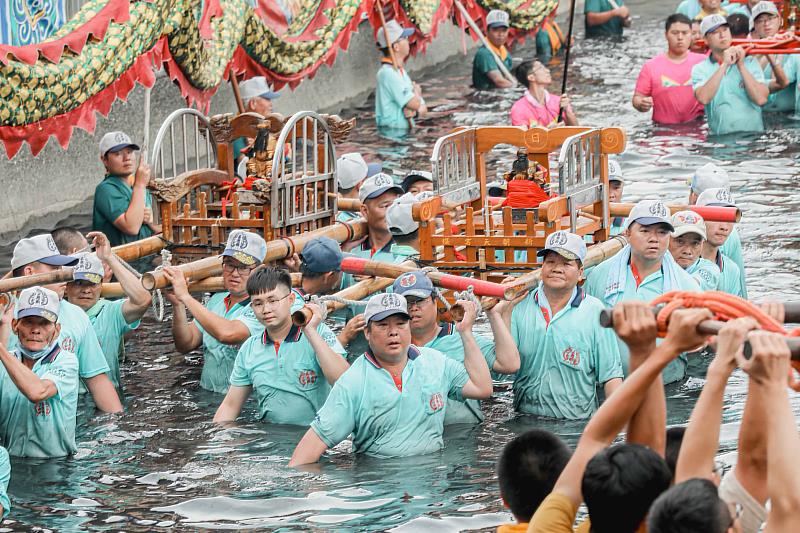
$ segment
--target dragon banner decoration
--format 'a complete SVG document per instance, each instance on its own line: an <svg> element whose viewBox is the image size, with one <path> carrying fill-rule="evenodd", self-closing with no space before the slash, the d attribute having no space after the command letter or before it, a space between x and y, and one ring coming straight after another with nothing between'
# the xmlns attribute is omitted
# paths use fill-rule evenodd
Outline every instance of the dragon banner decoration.
<svg viewBox="0 0 800 533"><path fill-rule="evenodd" d="M0 45L0 138L10 159L26 141L35 157L43 148L52 134L66 150L74 127L94 132L97 112L106 117L116 99L125 100L137 83L151 88L155 81L154 72L163 67L189 105L206 110L216 89L232 75L242 78L264 76L277 88L287 85L293 88L306 78L311 78L322 64L332 65L339 50L346 50L361 21L368 18L375 33L380 26L374 0L88 0L74 17L41 42L19 46ZM435 35L440 22L452 17L463 29L467 25L453 9L452 0L385 0L380 4L386 16L417 30L411 39L414 53L422 52ZM511 14L511 39L522 39L536 31L555 11L559 0L471 0L464 2L472 18L481 23L490 9L504 9Z"/></svg>

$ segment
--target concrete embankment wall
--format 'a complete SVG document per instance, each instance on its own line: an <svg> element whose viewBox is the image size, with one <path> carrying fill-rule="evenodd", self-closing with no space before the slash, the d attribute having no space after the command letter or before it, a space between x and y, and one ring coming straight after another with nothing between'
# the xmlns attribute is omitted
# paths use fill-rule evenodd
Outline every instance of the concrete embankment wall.
<svg viewBox="0 0 800 533"><path fill-rule="evenodd" d="M58 220L71 213L90 213L93 190L104 175L98 152L98 141L107 131L122 130L127 132L139 143L144 137L144 89L138 85L125 102L115 103L107 119L99 116L94 136L76 129L66 152L53 138L35 159L25 145L13 160L8 161L0 143L0 240L7 242L15 240L35 228L51 228ZM276 111L287 115L303 109L334 113L345 112L349 103L363 101L374 89L375 72L380 55L373 42L371 27L363 22L359 33L355 34L347 51L340 51L332 68L323 65L314 78L303 82L293 92L286 88L276 103ZM411 59L407 67L411 73L417 73L458 56L465 62L471 58L462 56L462 33L457 27L445 22L440 27L436 38L428 47L425 54ZM166 77L160 77L152 91L150 137L152 144L158 128L172 111L186 105L178 90ZM211 102L211 114L236 111L231 88L225 83ZM466 39L470 49L476 45Z"/></svg>

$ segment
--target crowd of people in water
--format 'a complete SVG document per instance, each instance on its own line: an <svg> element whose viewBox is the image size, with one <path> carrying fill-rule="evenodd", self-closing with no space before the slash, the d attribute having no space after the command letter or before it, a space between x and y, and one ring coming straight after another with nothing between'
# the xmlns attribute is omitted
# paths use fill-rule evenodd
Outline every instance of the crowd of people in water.
<svg viewBox="0 0 800 533"><path fill-rule="evenodd" d="M331 295L359 281L340 269L345 254L396 264L419 257L419 224L412 215L413 205L435 194L432 173L414 169L399 181L357 153L346 153L337 160L339 195L360 201L360 212L339 212L341 222L364 218L367 236L340 244L323 236L309 242L299 255L265 266L267 243L257 233L233 230L221 255L224 291L197 300L180 269L166 266L174 348L182 353L203 349L201 388L220 394L214 422L224 425L236 421L252 395L260 422L307 427L288 464L299 467L317 462L327 450L350 438L353 451L385 459L442 450L445 425L482 423L481 400L491 397L496 379L511 380L514 410L527 415L588 422L574 452L554 433L536 428L516 437L501 451L497 471L501 496L516 520L499 531L571 532L581 503L589 513L576 532L722 532L792 531L800 522L800 466L792 458L800 443L788 391L795 387L787 345L779 334L763 332L750 317L728 322L713 342L696 327L712 315L706 309L675 310L663 339L648 302L669 291L720 291L747 299L747 283L741 241L734 223L707 221L691 210L672 213L659 197L639 201L626 218L613 218L611 232L628 237L624 250L594 267L586 269L587 239L564 230L552 233L539 253L542 280L536 288L486 311L492 338L472 332L480 309L473 300L462 300L464 319L456 323L439 321L438 290L423 270L402 274L388 290L328 316L311 297ZM73 266L72 281L22 289L0 319L0 489L11 477L9 457L59 458L75 453L78 397L90 398L101 412L122 412L120 362L125 335L137 329L152 297L112 248L160 232L146 188L151 174L146 164L136 165L138 146L124 132L110 132L98 143L105 174L95 193L92 233L66 227L20 240L14 248L9 274L17 278ZM653 121L670 124L706 118L713 133L763 129L761 108L794 109L795 55L755 59L730 43L738 15L745 17L751 38L771 37L781 30L781 17L771 2L720 5L719 0L684 0L664 26L668 50L642 66L632 103L639 112L653 112ZM421 90L401 67L408 54L408 31L390 20L376 37L385 57L377 77L376 118L379 124L407 129L427 109ZM551 75L543 63L531 59L513 69L526 94L511 108L511 123L528 127L578 123L567 97L547 93ZM512 63L506 48L509 14L494 10L486 17L488 45L476 51L473 74L475 88L507 87ZM688 358L711 343L715 353L688 426L667 428L664 386L686 379ZM750 377L734 469L724 473L715 462L727 379L738 366ZM726 169L709 163L692 170L685 196L689 205L736 207ZM586 36L619 36L632 19L622 1L586 0ZM277 96L261 77L241 83L245 109L268 115ZM608 166L610 200L621 201L626 177L620 161L612 158ZM115 278L126 296L112 301L101 297L102 285ZM304 327L294 325L290 315L306 304L314 313ZM785 311L780 303L764 303L761 309L783 324ZM613 308L613 329L600 326L598 315ZM494 194L511 197L509 183L490 184ZM5 490L0 490L4 517L12 507ZM698 39L704 40L710 52L692 52ZM237 154L248 149L245 139L237 141ZM301 281L293 286L291 273L299 273ZM751 357L742 355L747 340Z"/></svg>

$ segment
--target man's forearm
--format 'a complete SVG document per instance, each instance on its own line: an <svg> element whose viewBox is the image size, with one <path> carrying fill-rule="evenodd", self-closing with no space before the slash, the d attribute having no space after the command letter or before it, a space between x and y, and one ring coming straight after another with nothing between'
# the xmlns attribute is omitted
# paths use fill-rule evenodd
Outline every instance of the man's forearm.
<svg viewBox="0 0 800 533"><path fill-rule="evenodd" d="M666 424L666 401L662 379L656 379L651 384L641 404L631 417L626 438L627 442L646 445L663 456L665 452L666 442L665 428ZM645 362L651 351L656 349L654 342L651 350L631 351L629 373L631 374Z"/></svg>
<svg viewBox="0 0 800 533"><path fill-rule="evenodd" d="M192 338L191 325L189 324L186 312L186 307L180 303L173 306L172 333L175 344L178 351L185 352L195 348L191 344Z"/></svg>
<svg viewBox="0 0 800 533"><path fill-rule="evenodd" d="M103 373L84 380L87 388L91 394L96 405L102 412L113 413L121 412L123 408L116 390L112 382L107 374Z"/></svg>
<svg viewBox="0 0 800 533"><path fill-rule="evenodd" d="M48 380L41 380L36 374L10 353L3 349L0 352L0 359L11 379L21 393L31 402L36 403L48 399L56 394L57 390L54 384Z"/></svg>
<svg viewBox="0 0 800 533"><path fill-rule="evenodd" d="M607 22L616 17L616 13L613 9L608 11L602 12L598 12L586 13L586 21L588 26L592 26L601 25Z"/></svg>
<svg viewBox="0 0 800 533"><path fill-rule="evenodd" d="M767 86L755 79L750 71L743 65L738 67L747 93L750 100L757 105L761 106L767 102L769 95L769 90Z"/></svg>
<svg viewBox="0 0 800 533"><path fill-rule="evenodd" d="M111 268L114 275L119 282L122 289L127 296L131 303L138 307L142 307L146 308L150 303L151 297L149 292L143 287L139 278L124 266L116 255L112 253L107 261Z"/></svg>
<svg viewBox="0 0 800 533"><path fill-rule="evenodd" d="M518 370L520 365L520 355L517 346L512 337L509 329L502 317L495 314L489 313L489 319L495 344L495 353L496 359L492 370L506 374L512 374Z"/></svg>
<svg viewBox="0 0 800 533"><path fill-rule="evenodd" d="M486 397L491 396L493 387L491 376L487 363L471 331L461 332L461 338L464 350L464 365L470 380L475 386L485 393Z"/></svg>
<svg viewBox="0 0 800 533"><path fill-rule="evenodd" d="M346 371L349 366L345 359L338 354L324 341L315 328L309 328L307 327L303 330L306 337L314 351L318 362L326 379L330 385L333 385L340 376Z"/></svg>
<svg viewBox="0 0 800 533"><path fill-rule="evenodd" d="M229 320L222 317L210 310L201 303L189 295L181 301L205 330L209 334L219 341L226 344L238 344L249 338L249 330L245 324L238 320Z"/></svg>
<svg viewBox="0 0 800 533"><path fill-rule="evenodd" d="M785 384L767 384L768 396L770 400L770 407L767 411L768 436L768 491L771 502L771 510L768 519L769 525L775 527L774 531L791 531L785 526L796 527L800 518L800 465L795 456L800 446L800 439Z"/></svg>
<svg viewBox="0 0 800 533"><path fill-rule="evenodd" d="M748 391L739 433L736 469L736 477L745 490L763 505L768 498L767 487L767 412L770 405L765 388L751 379L748 384Z"/></svg>
<svg viewBox="0 0 800 533"><path fill-rule="evenodd" d="M728 67L724 65L721 65L706 83L695 91L696 98L701 104L706 105L710 103L716 95L722 80Z"/></svg>
<svg viewBox="0 0 800 533"><path fill-rule="evenodd" d="M124 218L129 234L134 235L138 234L144 221L144 216L146 189L145 187L134 186L133 189L130 203L127 210L125 211Z"/></svg>

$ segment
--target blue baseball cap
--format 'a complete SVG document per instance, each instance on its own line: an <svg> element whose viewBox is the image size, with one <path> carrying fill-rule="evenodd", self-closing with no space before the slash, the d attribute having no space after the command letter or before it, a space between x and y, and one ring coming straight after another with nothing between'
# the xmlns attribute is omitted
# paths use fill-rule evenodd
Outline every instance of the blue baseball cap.
<svg viewBox="0 0 800 533"><path fill-rule="evenodd" d="M396 279L392 286L393 292L404 297L408 296L412 296L420 298L429 298L434 291L433 283L423 271L416 271L404 274Z"/></svg>
<svg viewBox="0 0 800 533"><path fill-rule="evenodd" d="M311 272L318 273L337 272L341 270L341 263L344 256L338 243L329 237L322 236L308 242L300 255L304 268Z"/></svg>

